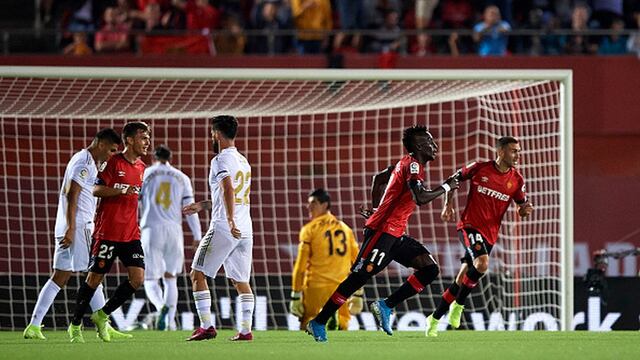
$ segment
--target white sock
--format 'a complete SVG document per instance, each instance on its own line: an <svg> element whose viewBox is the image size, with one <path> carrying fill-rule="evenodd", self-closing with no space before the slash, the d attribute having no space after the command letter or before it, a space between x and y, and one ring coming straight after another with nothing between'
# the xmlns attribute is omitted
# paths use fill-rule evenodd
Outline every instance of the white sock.
<svg viewBox="0 0 640 360"><path fill-rule="evenodd" d="M253 293L248 293L244 294L239 295L241 315L240 329L240 333L244 335L251 332L253 315L254 305L255 302Z"/></svg>
<svg viewBox="0 0 640 360"><path fill-rule="evenodd" d="M42 320L52 305L55 298L60 290L60 288L53 280L49 279L45 284L39 293L38 297L32 316L30 324L36 326L41 326Z"/></svg>
<svg viewBox="0 0 640 360"><path fill-rule="evenodd" d="M92 312L94 312L103 308L105 304L106 303L102 284L99 284L91 300L90 301L90 305Z"/></svg>
<svg viewBox="0 0 640 360"><path fill-rule="evenodd" d="M156 311L160 311L164 303L163 297L163 293L158 281L156 280L144 280L144 287L146 295L149 300L154 306L156 309Z"/></svg>
<svg viewBox="0 0 640 360"><path fill-rule="evenodd" d="M178 300L178 296L177 279L174 277L170 278L163 278L164 294L164 303L168 308L167 319L168 317L168 328L171 330L176 330L176 325L175 318L177 307Z"/></svg>
<svg viewBox="0 0 640 360"><path fill-rule="evenodd" d="M200 321L200 326L205 329L207 329L212 326L211 313L211 295L209 290L199 291L193 292L193 294L197 311Z"/></svg>

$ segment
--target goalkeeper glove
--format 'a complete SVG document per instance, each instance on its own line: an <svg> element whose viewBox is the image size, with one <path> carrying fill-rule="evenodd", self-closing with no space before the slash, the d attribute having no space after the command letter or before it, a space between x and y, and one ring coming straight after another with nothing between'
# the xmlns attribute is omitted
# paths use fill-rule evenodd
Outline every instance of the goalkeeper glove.
<svg viewBox="0 0 640 360"><path fill-rule="evenodd" d="M291 294L291 300L289 306L290 313L295 316L301 319L304 315L304 306L302 302L302 293L300 292L292 291Z"/></svg>
<svg viewBox="0 0 640 360"><path fill-rule="evenodd" d="M363 296L364 296L364 292L363 288L360 288L354 293L350 299L349 308L350 314L353 315L357 315L361 313L363 308L364 301Z"/></svg>

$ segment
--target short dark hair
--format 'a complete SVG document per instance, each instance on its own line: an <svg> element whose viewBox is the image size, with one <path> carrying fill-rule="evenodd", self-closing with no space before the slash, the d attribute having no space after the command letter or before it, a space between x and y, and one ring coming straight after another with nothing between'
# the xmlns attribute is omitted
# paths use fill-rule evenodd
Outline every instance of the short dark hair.
<svg viewBox="0 0 640 360"><path fill-rule="evenodd" d="M171 151L169 147L163 144L157 146L154 151L154 157L159 160L163 160L167 161L170 159L171 155Z"/></svg>
<svg viewBox="0 0 640 360"><path fill-rule="evenodd" d="M106 141L112 144L120 145L122 144L122 140L120 136L114 129L110 128L103 128L95 135L94 140L101 141Z"/></svg>
<svg viewBox="0 0 640 360"><path fill-rule="evenodd" d="M122 137L126 144L126 138L131 137L135 137L136 133L137 135L138 130L141 130L145 132L150 132L150 128L149 127L146 123L142 122L127 122L123 128L122 133Z"/></svg>
<svg viewBox="0 0 640 360"><path fill-rule="evenodd" d="M321 203L327 203L329 209L331 206L331 199L329 194L326 190L322 188L318 188L313 191L309 194L309 197L314 197L318 201Z"/></svg>
<svg viewBox="0 0 640 360"><path fill-rule="evenodd" d="M510 136L506 136L498 139L496 143L496 147L497 149L501 149L505 148L508 144L515 143L519 143L519 141L515 138Z"/></svg>
<svg viewBox="0 0 640 360"><path fill-rule="evenodd" d="M238 127L238 123L237 119L233 116L229 115L219 115L211 119L211 125L213 129L221 132L227 138L233 140L236 136Z"/></svg>
<svg viewBox="0 0 640 360"><path fill-rule="evenodd" d="M414 125L414 126L404 129L402 141L405 148L409 153L414 151L415 140L417 136L427 135L431 136L426 127L422 125Z"/></svg>

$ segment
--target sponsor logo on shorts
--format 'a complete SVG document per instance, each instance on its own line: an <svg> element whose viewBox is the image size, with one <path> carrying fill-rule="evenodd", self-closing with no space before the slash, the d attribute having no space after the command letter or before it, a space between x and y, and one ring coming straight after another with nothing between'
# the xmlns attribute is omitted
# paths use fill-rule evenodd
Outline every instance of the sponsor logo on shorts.
<svg viewBox="0 0 640 360"><path fill-rule="evenodd" d="M476 243L475 246L475 250L477 251L481 250L482 246L480 243Z"/></svg>
<svg viewBox="0 0 640 360"><path fill-rule="evenodd" d="M136 254L138 253L132 255L133 260L134 259L143 259L144 257L144 255L140 254Z"/></svg>

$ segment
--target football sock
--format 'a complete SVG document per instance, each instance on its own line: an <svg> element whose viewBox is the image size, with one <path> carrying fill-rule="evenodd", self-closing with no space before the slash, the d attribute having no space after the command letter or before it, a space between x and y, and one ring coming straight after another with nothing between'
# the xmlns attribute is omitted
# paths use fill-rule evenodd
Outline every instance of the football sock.
<svg viewBox="0 0 640 360"><path fill-rule="evenodd" d="M241 315L240 328L240 333L245 335L251 332L253 314L254 304L254 295L251 293L247 293L241 294L239 296Z"/></svg>
<svg viewBox="0 0 640 360"><path fill-rule="evenodd" d="M194 298L197 311L200 321L200 327L207 329L212 326L211 311L211 295L208 289L203 291L197 291L192 293Z"/></svg>
<svg viewBox="0 0 640 360"><path fill-rule="evenodd" d="M177 280L174 276L170 278L163 278L164 294L164 303L168 308L167 316L168 320L168 327L172 330L176 328L175 317L177 308L178 296Z"/></svg>
<svg viewBox="0 0 640 360"><path fill-rule="evenodd" d="M384 300L386 305L391 308L392 308L408 298L423 291L425 287L431 283L436 278L439 273L439 269L437 265L430 265L420 269L408 277L407 281L399 288L387 298Z"/></svg>
<svg viewBox="0 0 640 360"><path fill-rule="evenodd" d="M456 297L456 302L461 305L463 305L467 297L471 291L477 284L479 280L484 274L479 272L475 267L471 266L463 277L461 284L460 289Z"/></svg>
<svg viewBox="0 0 640 360"><path fill-rule="evenodd" d="M437 307L433 314L433 318L439 319L447 312L449 308L451 303L455 300L457 295L460 288L458 284L455 281L447 288L443 294Z"/></svg>
<svg viewBox="0 0 640 360"><path fill-rule="evenodd" d="M44 317L48 311L61 288L50 278L45 284L39 293L37 301L35 307L33 311L31 320L29 324L36 326L40 326Z"/></svg>
<svg viewBox="0 0 640 360"><path fill-rule="evenodd" d="M100 284L96 289L93 296L90 301L90 307L92 311L93 312L94 312L101 309L105 306L105 298L102 284Z"/></svg>
<svg viewBox="0 0 640 360"><path fill-rule="evenodd" d="M90 287L86 282L83 282L77 292L76 299L74 314L72 320L72 324L77 326L82 324L83 317L90 305L91 300L96 290Z"/></svg>
<svg viewBox="0 0 640 360"><path fill-rule="evenodd" d="M136 290L136 289L132 287L129 281L125 281L118 286L115 291L113 296L109 299L103 308L105 314L109 315L116 309L122 305L128 300L132 297Z"/></svg>
<svg viewBox="0 0 640 360"><path fill-rule="evenodd" d="M160 311L165 303L163 299L163 293L159 283L157 280L144 280L144 289L147 297L156 309L156 311ZM166 286L165 289L166 292Z"/></svg>
<svg viewBox="0 0 640 360"><path fill-rule="evenodd" d="M357 273L351 273L339 286L323 307L319 314L313 319L320 324L326 324L330 317L332 317L339 307L343 305L352 294L358 289L365 285L370 276Z"/></svg>

